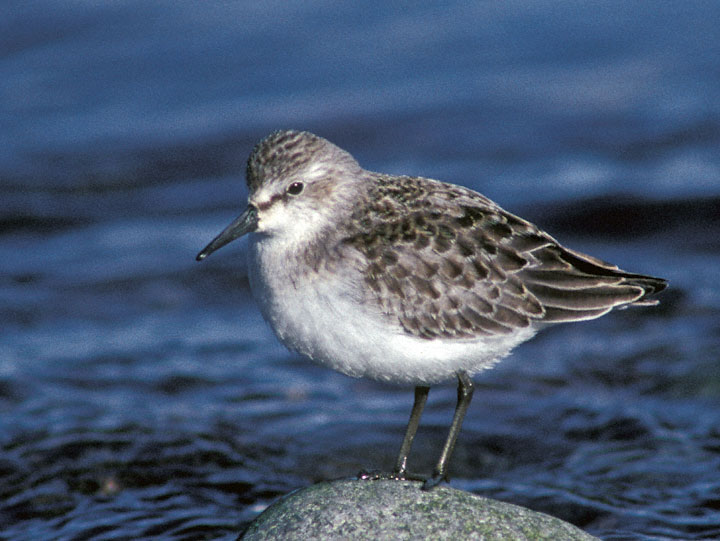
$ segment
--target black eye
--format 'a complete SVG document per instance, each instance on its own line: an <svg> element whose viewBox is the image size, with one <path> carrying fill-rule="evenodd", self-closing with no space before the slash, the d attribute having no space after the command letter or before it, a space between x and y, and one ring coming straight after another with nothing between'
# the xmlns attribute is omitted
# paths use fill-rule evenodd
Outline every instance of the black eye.
<svg viewBox="0 0 720 541"><path fill-rule="evenodd" d="M287 193L294 196L298 195L303 191L304 185L302 182L293 182L287 189Z"/></svg>

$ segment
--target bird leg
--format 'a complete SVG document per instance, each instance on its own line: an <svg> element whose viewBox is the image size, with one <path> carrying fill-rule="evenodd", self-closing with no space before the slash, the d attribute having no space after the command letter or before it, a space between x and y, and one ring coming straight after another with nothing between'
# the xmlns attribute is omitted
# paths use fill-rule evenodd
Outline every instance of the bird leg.
<svg viewBox="0 0 720 541"><path fill-rule="evenodd" d="M407 462L411 447L417 431L422 413L426 403L429 391L429 386L416 386L415 393L414 402L404 438L400 450L392 476L397 479L407 479Z"/></svg>
<svg viewBox="0 0 720 541"><path fill-rule="evenodd" d="M472 398L474 386L472 381L466 372L462 371L457 373L458 381L458 399L449 433L438 462L434 470L432 477L426 480L422 487L423 490L429 490L436 486L441 482L446 479L448 462L452 453L466 413Z"/></svg>

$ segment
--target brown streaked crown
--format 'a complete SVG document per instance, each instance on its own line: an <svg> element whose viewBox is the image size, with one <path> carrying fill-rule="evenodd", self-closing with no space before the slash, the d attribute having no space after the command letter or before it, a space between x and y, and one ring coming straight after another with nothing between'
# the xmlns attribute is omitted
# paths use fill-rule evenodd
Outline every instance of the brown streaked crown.
<svg viewBox="0 0 720 541"><path fill-rule="evenodd" d="M360 170L359 166L351 155L328 141L309 132L291 130L275 131L263 139L254 148L247 162L246 180L250 190L255 191L262 184L269 179L281 179L291 175L314 163L322 164L331 174L334 168L348 167L352 170Z"/></svg>

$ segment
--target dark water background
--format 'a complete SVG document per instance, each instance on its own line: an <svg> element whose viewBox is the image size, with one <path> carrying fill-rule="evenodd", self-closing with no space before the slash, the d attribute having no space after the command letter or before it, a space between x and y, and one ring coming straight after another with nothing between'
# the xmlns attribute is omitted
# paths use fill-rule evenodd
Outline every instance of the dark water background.
<svg viewBox="0 0 720 541"><path fill-rule="evenodd" d="M441 5L332 2L49 1L4 0L0 13L0 539L230 539L276 497L298 487L393 464L412 401L412 391L336 375L283 350L262 321L248 292L243 243L227 248L201 265L193 260L198 250L239 212L245 202L244 162L255 141L275 128L308 128L348 149L369 169L436 177L478 189L508 209L534 220L568 245L641 272L667 277L672 285L657 308L625 310L592 322L556 327L538 335L495 369L477 377L478 388L451 467L452 486L553 514L606 539L712 539L720 537L720 26L719 1L525 1L446 2ZM456 390L450 385L433 389L410 465L417 471L430 471L452 414Z"/></svg>

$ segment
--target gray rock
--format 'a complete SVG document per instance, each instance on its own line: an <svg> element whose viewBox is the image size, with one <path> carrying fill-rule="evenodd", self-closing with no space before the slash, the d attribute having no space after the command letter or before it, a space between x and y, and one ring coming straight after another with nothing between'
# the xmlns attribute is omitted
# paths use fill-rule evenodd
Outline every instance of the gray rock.
<svg viewBox="0 0 720 541"><path fill-rule="evenodd" d="M420 490L420 482L385 480L356 480L352 479L322 483L290 493L272 505L253 521L242 538L243 540L378 539L398 540L419 539L531 540L550 539L556 541L597 539L559 519L514 505L482 497L445 486L438 487L428 492Z"/></svg>

